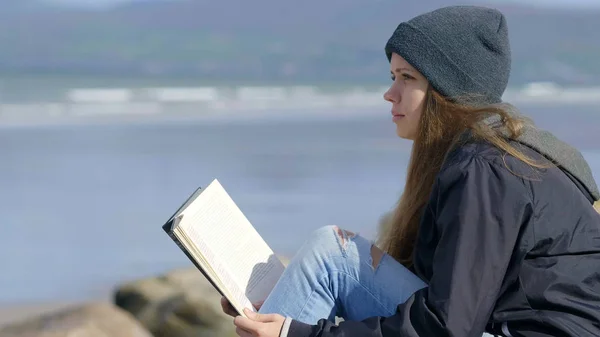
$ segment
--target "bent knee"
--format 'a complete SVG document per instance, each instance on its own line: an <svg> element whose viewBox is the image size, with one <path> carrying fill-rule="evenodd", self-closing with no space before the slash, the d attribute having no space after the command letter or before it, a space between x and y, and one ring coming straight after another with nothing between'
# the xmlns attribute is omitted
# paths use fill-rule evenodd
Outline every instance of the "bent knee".
<svg viewBox="0 0 600 337"><path fill-rule="evenodd" d="M341 242L342 245L345 245L349 239L353 238L356 234L350 231L342 229L337 226L332 226L335 233L338 237Z"/></svg>
<svg viewBox="0 0 600 337"><path fill-rule="evenodd" d="M327 225L329 226L324 226L314 231L310 242L312 247L311 248L314 253L318 252L323 253L330 250L339 251L340 249L345 252L348 242L357 236L357 234L351 231L343 229L334 225ZM374 270L378 267L385 254L380 248L373 244L370 246L370 257L371 264Z"/></svg>
<svg viewBox="0 0 600 337"><path fill-rule="evenodd" d="M313 230L312 236L319 237L327 236L330 235L335 234L339 236L337 237L349 237L351 238L356 235L356 234L350 231L342 229L339 227L335 225L329 225L318 228L314 232Z"/></svg>
<svg viewBox="0 0 600 337"><path fill-rule="evenodd" d="M344 230L337 226L333 225L327 225L319 228L313 232L309 240L312 245L317 246L322 249L326 247L337 247L341 245L343 247L347 244L349 240L356 236L356 234L350 231Z"/></svg>

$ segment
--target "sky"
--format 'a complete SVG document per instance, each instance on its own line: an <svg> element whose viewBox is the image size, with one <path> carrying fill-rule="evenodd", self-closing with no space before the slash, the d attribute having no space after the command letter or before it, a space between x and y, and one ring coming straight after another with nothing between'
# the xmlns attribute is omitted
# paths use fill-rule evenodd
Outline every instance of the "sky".
<svg viewBox="0 0 600 337"><path fill-rule="evenodd" d="M540 6L553 7L591 7L600 8L600 0L487 0L493 2L502 2L506 3L510 2L519 3L524 3L532 5Z"/></svg>
<svg viewBox="0 0 600 337"><path fill-rule="evenodd" d="M562 7L600 7L600 0L487 0L491 2L511 2L526 3L539 6ZM155 1L157 0L44 0L50 2L68 4L91 6L108 6L116 4L131 2Z"/></svg>

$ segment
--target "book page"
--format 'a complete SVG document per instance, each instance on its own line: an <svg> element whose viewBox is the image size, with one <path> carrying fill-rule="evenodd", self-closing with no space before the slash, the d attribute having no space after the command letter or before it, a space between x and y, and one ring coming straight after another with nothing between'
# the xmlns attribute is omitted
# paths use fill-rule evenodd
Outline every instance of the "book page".
<svg viewBox="0 0 600 337"><path fill-rule="evenodd" d="M239 313L243 315L243 308L252 308L252 304L245 294L244 289L240 288L227 273L222 264L215 259L212 253L205 245L203 241L198 234L193 228L189 228L187 233L180 229L175 229L175 234L179 237L182 243L212 280L216 283L216 285L224 294ZM210 264L208 261L212 261Z"/></svg>
<svg viewBox="0 0 600 337"><path fill-rule="evenodd" d="M218 181L214 180L182 213L183 217L179 225L197 244L212 255L207 262L222 269L221 273L232 279L221 281L235 283L238 288L242 289L246 297L253 303L264 300L272 289L284 270L284 266L237 206Z"/></svg>

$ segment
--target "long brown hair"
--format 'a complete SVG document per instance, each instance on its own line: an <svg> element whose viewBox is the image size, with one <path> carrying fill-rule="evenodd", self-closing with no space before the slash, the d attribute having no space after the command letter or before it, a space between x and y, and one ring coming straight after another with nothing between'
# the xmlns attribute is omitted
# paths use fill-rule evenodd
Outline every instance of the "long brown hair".
<svg viewBox="0 0 600 337"><path fill-rule="evenodd" d="M507 138L518 138L527 120L513 113L511 108L507 105L478 106L470 104L460 104L447 100L433 89L429 88L425 100L424 109L420 119L418 133L414 141L406 178L405 188L395 210L380 225L378 246L405 266L410 267L413 261L413 251L421 217L430 195L436 177L448 153L454 146L458 146L460 137L465 131L469 131L472 136L489 142L504 152L517 158L534 167L541 167L547 164L538 163L525 155L507 141ZM495 115L499 120L493 126L482 121Z"/></svg>

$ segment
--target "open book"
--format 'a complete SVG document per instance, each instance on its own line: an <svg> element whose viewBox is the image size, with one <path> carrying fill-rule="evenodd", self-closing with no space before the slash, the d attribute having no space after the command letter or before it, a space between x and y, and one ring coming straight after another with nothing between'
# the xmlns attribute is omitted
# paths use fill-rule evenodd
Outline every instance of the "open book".
<svg viewBox="0 0 600 337"><path fill-rule="evenodd" d="M239 314L243 316L243 309L247 308L256 311L252 303L265 300L280 277L285 267L251 224L216 178L204 189L198 188L163 226L164 230L219 292L226 297Z"/></svg>

